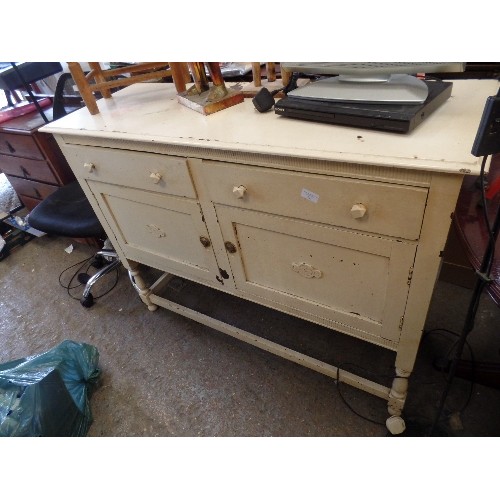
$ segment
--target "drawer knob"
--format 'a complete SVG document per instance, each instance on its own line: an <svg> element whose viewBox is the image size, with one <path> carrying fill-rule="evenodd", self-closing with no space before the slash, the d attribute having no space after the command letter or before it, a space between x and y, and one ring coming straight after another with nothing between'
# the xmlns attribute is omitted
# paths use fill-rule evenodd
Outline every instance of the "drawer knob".
<svg viewBox="0 0 500 500"><path fill-rule="evenodd" d="M84 168L87 172L91 173L95 168L95 165L93 163L89 162L85 162L84 164Z"/></svg>
<svg viewBox="0 0 500 500"><path fill-rule="evenodd" d="M366 206L360 203L357 203L352 206L351 210L351 214L353 218L357 219L361 218L366 214L367 210Z"/></svg>
<svg viewBox="0 0 500 500"><path fill-rule="evenodd" d="M14 153L16 152L15 148L11 145L9 141L5 141L10 153Z"/></svg>
<svg viewBox="0 0 500 500"><path fill-rule="evenodd" d="M158 184L162 178L162 176L161 174L157 172L154 172L150 174L150 178L152 179L154 184Z"/></svg>
<svg viewBox="0 0 500 500"><path fill-rule="evenodd" d="M234 186L233 189L233 193L235 196L235 197L240 199L243 198L246 192L246 187L242 185L238 186Z"/></svg>

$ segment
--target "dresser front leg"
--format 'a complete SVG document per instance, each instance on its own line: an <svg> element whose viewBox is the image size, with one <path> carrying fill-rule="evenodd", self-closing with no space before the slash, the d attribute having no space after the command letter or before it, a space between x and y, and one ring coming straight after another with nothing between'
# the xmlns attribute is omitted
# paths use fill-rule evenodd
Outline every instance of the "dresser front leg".
<svg viewBox="0 0 500 500"><path fill-rule="evenodd" d="M157 305L152 303L149 297L151 291L146 285L138 269L138 264L132 263L129 261L130 268L128 271L129 278L133 286L139 294L139 296L141 299L147 306L150 311L155 311L158 307Z"/></svg>
<svg viewBox="0 0 500 500"><path fill-rule="evenodd" d="M404 420L401 416L408 390L408 379L411 372L396 367L396 377L395 377L389 394L388 405L388 411L391 416L386 421L386 425L391 434L401 434L406 428Z"/></svg>

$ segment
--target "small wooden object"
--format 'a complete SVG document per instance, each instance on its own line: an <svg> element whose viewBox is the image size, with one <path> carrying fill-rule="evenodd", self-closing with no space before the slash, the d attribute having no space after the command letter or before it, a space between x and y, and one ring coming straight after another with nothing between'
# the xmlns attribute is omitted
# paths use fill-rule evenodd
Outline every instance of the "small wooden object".
<svg viewBox="0 0 500 500"><path fill-rule="evenodd" d="M240 103L245 99L241 92L228 89L225 85L219 63L215 62L206 63L212 80L212 85L209 84L207 76L205 72L205 63L201 62L187 62L188 66L194 82L193 86L185 91L185 81L178 81L180 71L176 66L173 70L173 76L178 94L178 100L181 104L202 114L206 115L214 113Z"/></svg>
<svg viewBox="0 0 500 500"><path fill-rule="evenodd" d="M168 62L152 62L133 64L128 66L106 70L102 69L100 63L96 62L89 62L90 72L85 74L79 62L68 62L68 67L75 83L86 106L91 114L94 115L99 113L99 109L96 102L95 92L100 92L104 98L112 98L111 89L131 85L135 83L172 76L172 72ZM131 76L115 79L113 77L126 75L127 74Z"/></svg>

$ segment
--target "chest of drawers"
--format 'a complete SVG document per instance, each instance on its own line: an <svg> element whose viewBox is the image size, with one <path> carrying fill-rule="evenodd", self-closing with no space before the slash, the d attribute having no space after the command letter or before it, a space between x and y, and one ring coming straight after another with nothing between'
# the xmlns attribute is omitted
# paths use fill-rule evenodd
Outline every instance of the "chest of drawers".
<svg viewBox="0 0 500 500"><path fill-rule="evenodd" d="M458 193L464 175L479 172L479 160L469 155L486 96L495 92L496 82L456 81L454 97L409 136L405 136L302 122L256 113L249 101L206 118L178 105L173 87L163 84L138 84L114 95L112 103L100 101L101 113L94 117L83 109L43 129L54 135L130 274L133 283L148 308L165 307L242 340L387 399L390 432L400 432L403 427L401 417L422 332ZM157 289L174 274L327 327L396 352L395 377L391 387L385 387L193 311L163 298ZM143 264L165 272L158 282L149 287L142 279L137 264Z"/></svg>
<svg viewBox="0 0 500 500"><path fill-rule="evenodd" d="M30 210L60 186L66 184L75 178L53 136L41 133L37 130L45 123L38 113L31 113L0 124L0 171L5 173L22 203Z"/></svg>

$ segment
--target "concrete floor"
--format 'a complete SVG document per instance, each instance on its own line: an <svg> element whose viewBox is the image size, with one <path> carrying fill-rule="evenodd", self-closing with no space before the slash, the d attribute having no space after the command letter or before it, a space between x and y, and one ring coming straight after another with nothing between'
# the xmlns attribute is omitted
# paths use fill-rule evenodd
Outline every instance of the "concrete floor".
<svg viewBox="0 0 500 500"><path fill-rule="evenodd" d="M138 298L123 269L116 287L86 310L58 284L59 272L92 254L88 247L77 244L70 255L63 250L72 242L65 238L42 237L33 240L0 262L0 363L46 351L66 339L93 344L99 351L103 385L92 395L91 404L94 420L88 436L386 436L386 406L383 400L345 385L336 385L332 379L287 361L165 310L149 312ZM168 290L169 297L310 355L384 383L392 376L393 353L291 317L176 279ZM411 381L405 413L408 437L426 435L435 415L445 381L443 373L433 368L433 361L446 356L455 338L441 329L460 332L471 290L438 281L425 328L433 331L424 337ZM457 436L500 436L500 391L456 378L447 402L444 420L436 430L436 435ZM475 328L469 339L476 361L499 361L500 335L500 309L485 295L481 301ZM154 279L154 272L148 271L148 278ZM102 291L114 280L111 276Z"/></svg>

